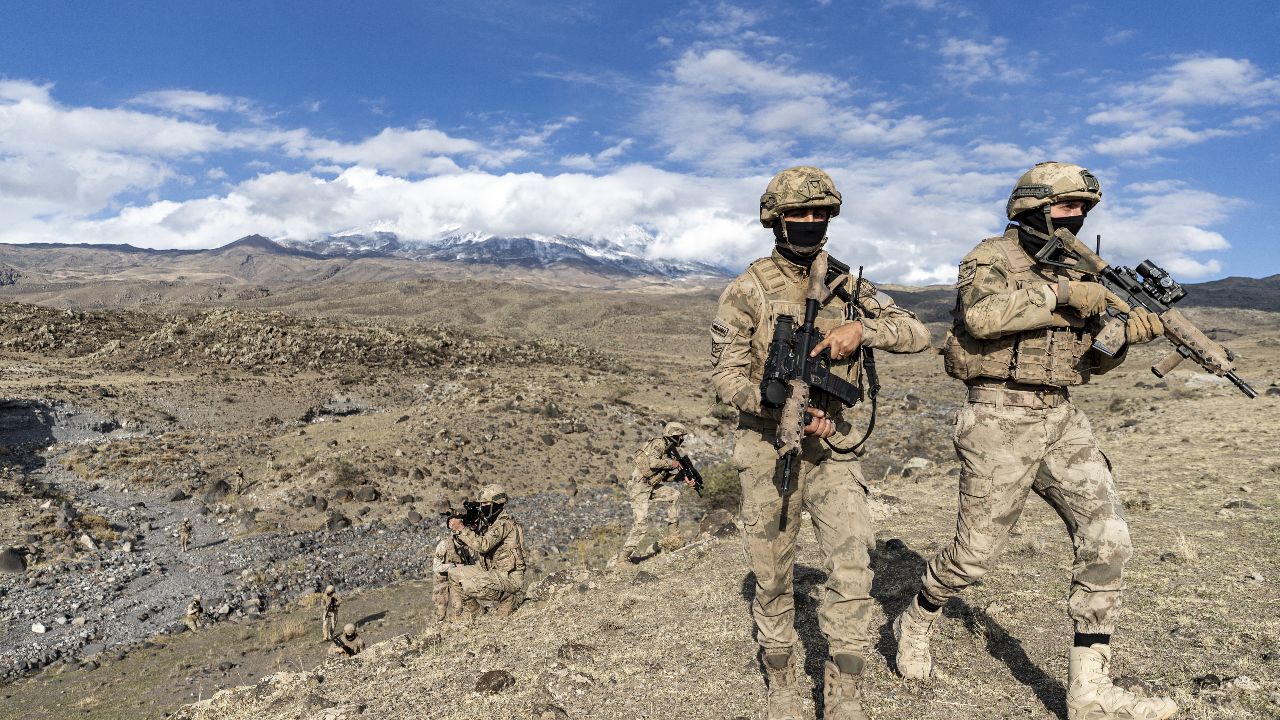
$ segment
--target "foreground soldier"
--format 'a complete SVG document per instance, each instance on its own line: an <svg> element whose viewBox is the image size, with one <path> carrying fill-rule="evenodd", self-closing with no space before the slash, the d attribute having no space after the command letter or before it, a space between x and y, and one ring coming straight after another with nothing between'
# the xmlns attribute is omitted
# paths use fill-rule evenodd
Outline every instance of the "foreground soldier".
<svg viewBox="0 0 1280 720"><path fill-rule="evenodd" d="M451 533L436 544L433 556L433 570L434 574L433 595L436 621L443 622L446 618L451 607L455 618L461 610L461 590L457 583L450 580L448 571L455 567L470 564L463 556L465 552L469 557L469 550L460 542L456 536Z"/></svg>
<svg viewBox="0 0 1280 720"><path fill-rule="evenodd" d="M1076 630L1069 660L1068 717L1072 720L1155 720L1171 716L1177 708L1168 698L1142 698L1112 684L1109 677L1110 641L1121 604L1124 565L1132 553L1128 528L1109 464L1084 414L1071 403L1067 389L1122 363L1124 352L1111 359L1092 349L1093 335L1108 306L1127 311L1119 299L1082 274L1037 263L1034 255L1055 232L1078 233L1088 211L1102 199L1096 178L1076 164L1040 163L1020 178L1008 202L1007 217L1015 222L1000 236L985 240L960 263L954 324L944 349L947 373L968 385L968 404L958 414L954 445L962 465L958 530L951 545L930 561L922 581L924 587L892 627L898 641L896 667L904 677L926 678L933 666L928 637L945 601L985 575L1002 549L1032 490L1062 516L1076 550L1068 608ZM1127 344L1146 343L1164 332L1158 317L1135 307L1125 330Z"/></svg>
<svg viewBox="0 0 1280 720"><path fill-rule="evenodd" d="M349 657L354 656L362 652L365 647L365 641L357 635L356 626L351 623L347 623L343 628L342 635L332 638L335 646L331 651L333 654L342 655Z"/></svg>
<svg viewBox="0 0 1280 720"><path fill-rule="evenodd" d="M671 456L670 450L680 445L688 432L685 426L677 422L669 422L663 427L663 437L650 439L635 456L633 471L626 485L633 512L633 524L620 551L608 562L607 567L612 568L622 561L634 561L631 556L650 529L649 513L652 502L669 503L666 514L667 531L663 539L667 545L676 545L679 539L678 530L680 489L671 482L680 474L681 468L679 461ZM686 477L685 484L694 486L694 480Z"/></svg>
<svg viewBox="0 0 1280 720"><path fill-rule="evenodd" d="M190 602L187 607L183 619L184 624L188 630L193 632L199 629L201 617L204 612L200 596L195 596Z"/></svg>
<svg viewBox="0 0 1280 720"><path fill-rule="evenodd" d="M322 631L326 640L331 639L336 631L336 612L340 604L335 593L335 587L329 584L325 589L321 601L323 613Z"/></svg>
<svg viewBox="0 0 1280 720"><path fill-rule="evenodd" d="M755 577L753 612L769 687L768 719L787 720L813 716L804 711L796 676L798 639L794 624L793 567L802 509L810 512L827 576L817 620L828 640L830 656L825 665L825 717L834 720L866 719L860 704L860 679L866 655L874 643L868 626L874 609L868 551L875 542L866 500L867 485L855 455L834 453L829 443L849 447L852 428L842 415L843 405L834 400L812 406L788 493L783 497L779 453L774 444L780 413L762 405L761 388L766 357L780 315L803 316L809 270L825 243L828 220L840 212L841 198L827 174L814 167L795 167L775 175L761 199L760 221L773 230L777 243L771 257L759 259L729 285L720 298L717 317L712 326L712 379L719 399L740 410L733 459L741 480L745 549ZM852 319L844 303L825 303L815 324L827 337L814 351L830 348L833 374L849 380L855 375L859 346L897 352L918 352L928 348L928 333L923 324L865 281L856 287L851 277L845 283L863 319Z"/></svg>
<svg viewBox="0 0 1280 720"><path fill-rule="evenodd" d="M523 599L526 550L523 528L511 514L503 511L508 497L501 485L493 484L483 488L480 499L482 512L486 515L487 526L482 535L466 527L461 518L450 518L449 526L458 541L475 554L477 561L475 565L460 565L448 569L449 580L459 586L463 613L467 619L476 619L480 613L480 601L497 601L497 614L502 617L512 614Z"/></svg>

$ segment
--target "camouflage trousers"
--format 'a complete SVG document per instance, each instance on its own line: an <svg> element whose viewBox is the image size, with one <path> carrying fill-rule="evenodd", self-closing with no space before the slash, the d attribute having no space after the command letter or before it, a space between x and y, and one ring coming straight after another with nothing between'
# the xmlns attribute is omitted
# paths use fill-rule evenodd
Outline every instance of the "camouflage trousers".
<svg viewBox="0 0 1280 720"><path fill-rule="evenodd" d="M790 489L785 499L785 520L783 524L784 500L781 491L783 465L772 443L773 430L744 427L736 431L733 461L741 481L745 553L756 580L751 608L757 629L757 641L765 652L793 648L797 642L793 588L795 549L804 509L809 511L827 579L820 594L818 622L829 643L830 653L866 656L874 643L869 630L874 604L870 594L873 575L869 565L869 551L875 544L867 503L867 487L858 462L853 457L834 454L818 438L805 438L798 458L793 459Z"/></svg>
<svg viewBox="0 0 1280 720"><path fill-rule="evenodd" d="M971 402L959 411L953 444L962 463L956 536L949 547L930 560L922 581L925 597L940 605L986 574L1004 547L1032 489L1050 505L1063 520L1073 543L1074 557L1068 607L1078 633L1112 633L1121 604L1124 565L1132 554L1129 532L1108 460L1100 449L1086 416L1068 401L1054 408L1030 408Z"/></svg>
<svg viewBox="0 0 1280 720"><path fill-rule="evenodd" d="M448 575L451 585L457 585L460 600L474 599L481 601L499 601L504 596L523 592L523 571L508 573L497 569L486 570L476 565L464 565L451 568Z"/></svg>
<svg viewBox="0 0 1280 720"><path fill-rule="evenodd" d="M183 622L187 629L193 632L199 629L200 625L198 616L189 614L183 615Z"/></svg>
<svg viewBox="0 0 1280 720"><path fill-rule="evenodd" d="M322 631L325 638L332 638L336 633L336 613L333 611L324 611L323 616Z"/></svg>
<svg viewBox="0 0 1280 720"><path fill-rule="evenodd" d="M460 612L461 596L461 588L456 582L452 582L447 573L435 573L432 594L437 620L445 620L451 607L455 616Z"/></svg>
<svg viewBox="0 0 1280 720"><path fill-rule="evenodd" d="M677 524L679 517L679 509L678 505L681 493L673 484L664 483L653 487L642 478L634 476L626 483L633 514L633 524L623 543L622 552L629 554L637 548L651 528L649 517L652 502L669 503L666 513L667 525Z"/></svg>

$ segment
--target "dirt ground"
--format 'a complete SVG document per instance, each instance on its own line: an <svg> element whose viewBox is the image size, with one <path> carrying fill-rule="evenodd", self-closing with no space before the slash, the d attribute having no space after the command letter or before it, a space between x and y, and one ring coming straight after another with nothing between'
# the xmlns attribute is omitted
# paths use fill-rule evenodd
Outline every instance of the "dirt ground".
<svg viewBox="0 0 1280 720"><path fill-rule="evenodd" d="M706 327L714 310L714 290L558 293L534 287L411 282L316 292L302 288L228 301L229 310L182 305L68 311L4 305L0 394L20 409L10 426L48 429L6 444L0 545L29 548L27 575L0 575L0 625L11 648L33 641L29 600L90 593L58 575L126 567L147 578L169 566L167 523L204 505L197 536L251 558L253 542L307 543L282 554L261 587L228 575L225 599L270 595L265 614L233 612L200 633L168 634L181 609L177 592L152 613L166 620L144 639L85 658L73 652L0 688L0 718L162 717L217 690L277 678L182 711L181 717L540 717L754 718L763 716L763 684L753 656L747 570L736 538L697 540L692 521L703 506L689 498L688 547L612 576L598 572L621 532L620 520L590 502L621 504L613 478L626 476L629 455L670 418L693 426L689 452L712 475L728 456L733 417L716 406L706 379ZM1089 416L1115 468L1135 543L1117 649L1116 675L1176 697L1188 718L1280 717L1280 387L1280 314L1251 309L1194 307L1187 314L1236 351L1241 372L1263 395L1254 400L1188 366L1161 382L1146 369L1168 349L1162 342L1135 349L1125 366L1072 395ZM963 388L943 375L937 355L880 356L883 398L865 469L875 488L878 653L871 661L864 695L873 718L1063 718L1069 621L1065 609L1070 545L1058 517L1034 497L996 571L947 607L933 647L941 672L927 685L902 681L889 670L887 622L913 595L924 563L954 531L956 467L949 434ZM429 617L429 581L389 577L362 589L352 566L349 614L377 646L359 660L327 660L308 598L327 575L314 558L350 549L359 528L382 528L404 546L426 551L438 532L415 525L497 478L519 495L550 499L521 516L545 535L541 591L515 618L437 627ZM813 612L824 573L807 532L796 578L809 677L819 679L824 645ZM602 519L592 530L555 524L590 487L600 490L582 511ZM76 611L101 627L124 596L107 589ZM501 669L513 674L515 685L491 696L474 691L481 673ZM922 316L935 320L945 299L926 292ZM65 529L55 525L64 498L80 513ZM145 493L145 510L103 498ZM376 500L339 499L368 485ZM79 534L91 535L96 551L76 547ZM903 471L914 457L928 466ZM169 502L173 489L193 497ZM334 527L335 512L353 527Z"/></svg>

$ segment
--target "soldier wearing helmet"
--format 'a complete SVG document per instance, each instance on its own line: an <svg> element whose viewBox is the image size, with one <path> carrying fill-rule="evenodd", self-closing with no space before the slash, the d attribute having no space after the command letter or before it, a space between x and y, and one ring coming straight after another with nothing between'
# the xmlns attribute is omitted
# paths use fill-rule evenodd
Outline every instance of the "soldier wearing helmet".
<svg viewBox="0 0 1280 720"><path fill-rule="evenodd" d="M331 584L326 586L322 596L321 601L323 615L322 626L322 632L326 640L333 638L336 630L336 613L340 603L336 596L336 590L334 585Z"/></svg>
<svg viewBox="0 0 1280 720"><path fill-rule="evenodd" d="M342 655L349 657L357 655L365 649L365 643L363 638L359 637L354 623L348 623L343 627L341 635L332 638L335 647L331 650L333 654Z"/></svg>
<svg viewBox="0 0 1280 720"><path fill-rule="evenodd" d="M626 484L633 515L633 524L624 541L622 548L606 563L609 570L624 562L639 562L632 555L651 529L649 516L652 503L667 503L666 518L667 530L659 544L669 550L680 546L681 540L678 529L680 491L676 481L683 479L684 483L692 488L696 481L683 475L676 451L688 434L688 430L682 423L672 421L663 426L662 437L649 439L633 457L633 470Z"/></svg>
<svg viewBox="0 0 1280 720"><path fill-rule="evenodd" d="M842 198L828 174L815 167L791 167L774 176L760 200L759 219L774 235L774 252L752 264L723 291L711 330L712 381L720 400L740 410L732 464L740 470L745 549L756 581L752 609L769 690L767 717L773 720L813 716L802 703L796 669L801 668L792 583L795 548L804 510L811 516L827 573L817 620L830 645L823 678L827 718L846 720L865 718L860 705L860 674L875 640L869 626L877 604L872 600L869 550L875 544L866 497L867 484L855 455L836 453L832 446L846 449L859 440L839 401L816 399L810 408L796 472L784 497L776 435L780 412L762 405L761 388L769 347L780 316L803 317L809 269L828 243L828 224L841 210ZM827 300L814 323L826 337L813 354L830 349L833 374L857 384L860 347L917 353L928 348L928 331L921 322L866 280L859 283L847 275L834 279L851 301Z"/></svg>
<svg viewBox="0 0 1280 720"><path fill-rule="evenodd" d="M1069 655L1068 718L1072 720L1115 718L1154 720L1171 716L1177 708L1169 698L1142 698L1114 685L1108 675L1111 638L1121 604L1124 566L1132 553L1129 532L1110 466L1083 412L1071 402L1069 390L1122 363L1124 351L1112 358L1092 349L1093 337L1109 307L1131 313L1125 332L1127 344L1147 342L1163 333L1159 318L1139 308L1131 310L1088 275L1044 262L1041 251L1051 240L1080 232L1089 211L1102 199L1100 184L1088 170L1075 164L1051 162L1037 164L1019 179L1006 204L1010 224L1002 235L984 240L960 263L953 326L944 346L945 371L967 385L968 403L958 414L954 442L961 464L959 517L954 542L928 563L919 593L892 625L897 644L896 668L904 677L926 679L933 666L928 637L944 603L989 572L1023 509L1028 493L1033 490L1062 517L1073 542L1074 560L1068 607L1076 631Z"/></svg>
<svg viewBox="0 0 1280 720"><path fill-rule="evenodd" d="M201 597L197 595L192 598L187 607L183 619L184 624L188 630L193 632L200 628L201 623L201 619L204 613Z"/></svg>
<svg viewBox="0 0 1280 720"><path fill-rule="evenodd" d="M467 619L475 619L481 614L481 602L495 602L497 615L504 616L512 614L523 600L527 550L522 526L511 513L504 510L509 497L502 485L491 484L482 488L480 498L481 508L486 520L480 533L464 525L461 518L451 518L448 525L457 542L469 550L474 557L476 564L452 566L447 570L449 580L459 591L463 613Z"/></svg>

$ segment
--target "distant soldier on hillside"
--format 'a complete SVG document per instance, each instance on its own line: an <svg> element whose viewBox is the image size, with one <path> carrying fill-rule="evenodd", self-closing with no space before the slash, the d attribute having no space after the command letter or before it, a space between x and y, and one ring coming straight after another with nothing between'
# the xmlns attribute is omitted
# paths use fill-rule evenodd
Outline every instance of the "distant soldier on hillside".
<svg viewBox="0 0 1280 720"><path fill-rule="evenodd" d="M340 605L336 595L336 591L334 586L330 584L326 587L322 596L321 602L323 614L322 630L325 640L332 639L336 630L336 613Z"/></svg>
<svg viewBox="0 0 1280 720"><path fill-rule="evenodd" d="M179 526L178 531L178 536L180 544L180 549L182 553L186 554L192 535L192 525L190 519L184 517Z"/></svg>
<svg viewBox="0 0 1280 720"><path fill-rule="evenodd" d="M363 651L365 647L365 641L357 635L356 625L349 623L343 627L342 635L331 638L335 646L331 651L333 654L351 657L356 655Z"/></svg>
<svg viewBox="0 0 1280 720"><path fill-rule="evenodd" d="M480 601L497 602L497 615L504 616L512 614L523 600L527 551L523 527L510 513L504 511L509 497L501 485L490 484L481 491L480 510L484 517L483 532L479 533L465 525L461 518L450 518L449 526L457 540L475 555L477 564L454 566L448 570L449 579L460 588L462 610L467 619L476 619L481 611Z"/></svg>
<svg viewBox="0 0 1280 720"><path fill-rule="evenodd" d="M193 632L200 628L201 624L201 619L204 612L200 596L194 596L187 606L183 620L184 624L188 630Z"/></svg>
<svg viewBox="0 0 1280 720"><path fill-rule="evenodd" d="M619 552L607 562L607 568L613 568L622 562L636 562L631 556L650 530L649 514L652 502L669 503L666 513L667 531L663 538L668 546L678 545L678 530L680 489L672 482L681 477L682 466L671 450L679 447L688 433L687 427L677 422L669 422L664 427L662 437L650 439L635 455L633 471L626 486L633 513L633 524ZM696 481L684 476L684 483L692 487Z"/></svg>

